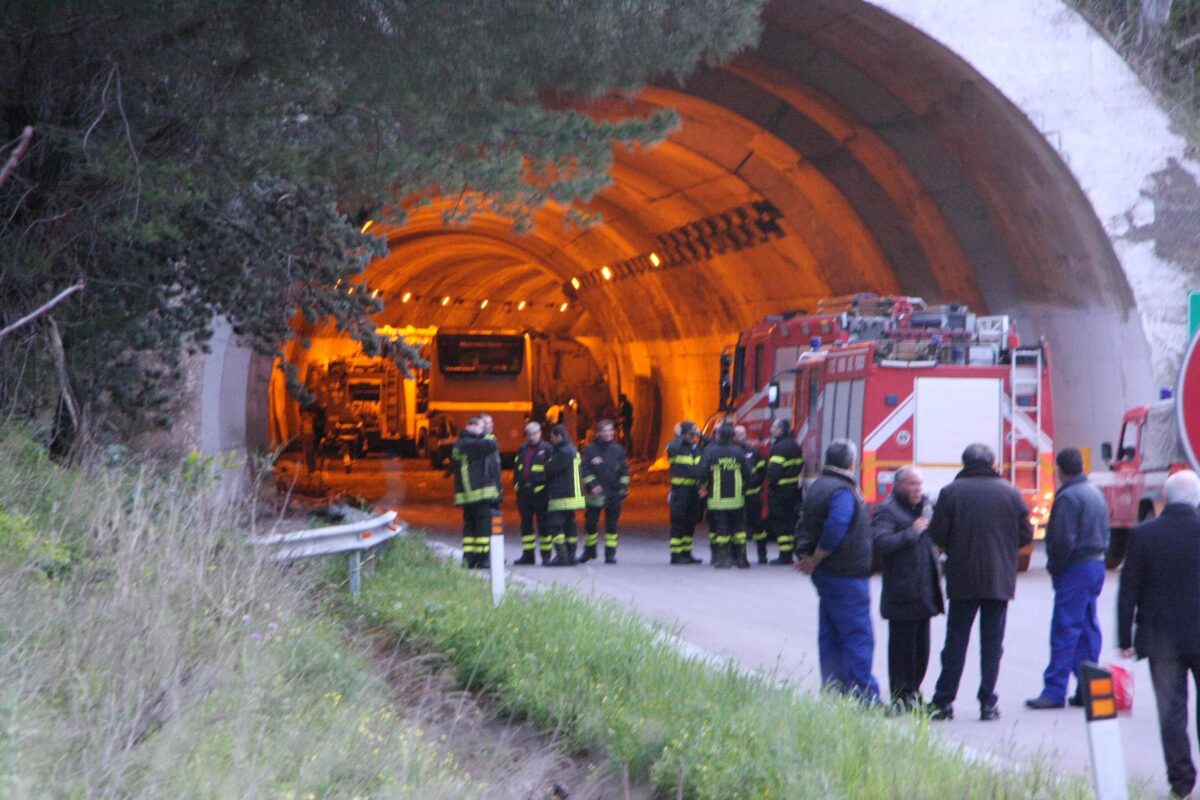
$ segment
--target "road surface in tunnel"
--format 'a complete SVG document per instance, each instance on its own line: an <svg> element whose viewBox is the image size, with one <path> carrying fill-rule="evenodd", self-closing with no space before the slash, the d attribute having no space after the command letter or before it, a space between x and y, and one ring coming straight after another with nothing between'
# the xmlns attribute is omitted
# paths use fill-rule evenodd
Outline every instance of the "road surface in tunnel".
<svg viewBox="0 0 1200 800"><path fill-rule="evenodd" d="M717 656L732 658L745 667L777 675L813 692L818 688L817 597L809 579L788 568L755 565L749 570L714 570L707 564L688 567L668 565L666 486L643 470L637 470L622 518L618 566L594 562L573 568L510 567L514 572L540 582L560 584L634 608L644 617L676 629L683 639ZM1042 759L1053 771L1088 775L1089 755L1082 709L1035 711L1023 709L1024 699L1038 695L1048 656L1048 636L1053 594L1043 552L1036 551L1031 569L1019 577L1017 595L1009 610L1004 654L998 686L1001 721L979 722L975 694L978 684L978 634L974 631L953 720L935 726L948 740L1007 759ZM381 508L395 508L414 530L425 530L429 538L460 547L461 516L452 503L452 480L423 461L373 458L355 460L351 474L334 468L322 474L329 490L360 497ZM1162 795L1168 791L1147 661L1133 667L1138 693L1133 713L1120 718L1127 770L1132 781ZM1100 601L1100 618L1105 642L1100 662L1109 663L1114 657L1117 573L1110 571ZM887 696L887 625L878 618L880 579L870 580L876 641L873 670ZM933 620L931 636L933 654L922 692L929 698L939 671L938 657L945 632L945 616ZM506 557L509 564L520 552L518 520L510 491L505 500ZM694 551L708 562L706 537L700 525ZM289 462L283 471L295 473L295 462Z"/></svg>

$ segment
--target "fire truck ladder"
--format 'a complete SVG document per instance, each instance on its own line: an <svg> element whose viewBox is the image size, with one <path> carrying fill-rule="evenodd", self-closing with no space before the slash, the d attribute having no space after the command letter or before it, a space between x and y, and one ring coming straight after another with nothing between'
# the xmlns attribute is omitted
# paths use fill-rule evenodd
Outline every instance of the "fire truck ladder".
<svg viewBox="0 0 1200 800"><path fill-rule="evenodd" d="M1032 487L1035 493L1040 494L1042 489L1038 457L1040 456L1040 433L1042 429L1042 351L1040 347L1028 349L1013 349L1011 353L1009 388L1011 409L1009 455L1009 480L1015 487L1026 488L1018 477L1023 471L1032 474ZM1019 411L1026 413L1034 423L1035 429L1031 443L1035 454L1033 461L1017 461L1018 447L1022 437L1019 433L1016 418Z"/></svg>

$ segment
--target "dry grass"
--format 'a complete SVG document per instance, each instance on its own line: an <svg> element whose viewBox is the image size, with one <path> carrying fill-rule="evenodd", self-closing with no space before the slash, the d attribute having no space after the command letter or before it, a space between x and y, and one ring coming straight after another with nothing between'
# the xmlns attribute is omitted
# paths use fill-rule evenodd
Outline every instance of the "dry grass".
<svg viewBox="0 0 1200 800"><path fill-rule="evenodd" d="M448 694L431 669L396 668L408 680L384 680L376 657L314 612L312 569L281 570L264 563L243 541L254 526L252 509L227 502L209 478L206 463L195 460L165 476L127 468L64 470L51 464L27 436L0 434L0 495L7 499L0 517L0 796L7 798L245 797L280 798L528 798L559 757L541 741L519 749L485 748L454 731L479 729L483 713L461 695ZM515 795L503 781L520 775L521 793Z"/></svg>

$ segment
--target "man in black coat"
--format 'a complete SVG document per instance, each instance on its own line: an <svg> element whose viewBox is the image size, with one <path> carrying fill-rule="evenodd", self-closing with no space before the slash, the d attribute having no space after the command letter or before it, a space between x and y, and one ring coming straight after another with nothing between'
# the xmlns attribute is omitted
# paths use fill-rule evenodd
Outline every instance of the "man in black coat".
<svg viewBox="0 0 1200 800"><path fill-rule="evenodd" d="M879 554L882 574L881 616L889 621L888 664L890 689L893 708L906 710L918 707L923 703L920 688L926 673L930 652L930 619L945 610L938 571L938 551L927 532L933 505L923 493L923 476L914 466L898 469L894 477L892 494L876 511L873 518L873 539L875 552Z"/></svg>
<svg viewBox="0 0 1200 800"><path fill-rule="evenodd" d="M1078 682L1081 663L1098 661L1102 645L1102 638L1097 613L1097 603L1105 581L1104 557L1109 541L1108 507L1102 492L1088 481L1083 472L1083 456L1076 448L1065 448L1056 456L1056 468L1059 484L1047 525L1045 545L1048 558L1047 569L1052 579L1055 594L1050 636L1051 658L1044 674L1043 688L1039 696L1026 701L1026 706L1035 709L1051 709L1064 707L1070 674L1074 673ZM1071 698L1072 705L1082 705L1082 692Z"/></svg>
<svg viewBox="0 0 1200 800"><path fill-rule="evenodd" d="M1118 588L1118 646L1127 657L1149 658L1168 780L1175 796L1186 797L1192 792L1196 778L1187 729L1188 673L1200 684L1200 518L1196 507L1200 500L1200 480L1194 472L1184 470L1169 477L1164 486L1166 504L1160 516L1130 530L1128 549Z"/></svg>
<svg viewBox="0 0 1200 800"><path fill-rule="evenodd" d="M962 454L963 468L940 493L929 529L932 541L946 553L946 592L949 602L946 638L941 656L942 670L934 690L931 719L953 719L952 705L958 691L974 618L980 616L981 680L978 695L981 721L1000 719L995 690L1002 653L1008 603L1014 598L1020 548L1032 541L1033 532L1028 509L1019 491L995 472L995 455L988 446L977 443L969 445Z"/></svg>

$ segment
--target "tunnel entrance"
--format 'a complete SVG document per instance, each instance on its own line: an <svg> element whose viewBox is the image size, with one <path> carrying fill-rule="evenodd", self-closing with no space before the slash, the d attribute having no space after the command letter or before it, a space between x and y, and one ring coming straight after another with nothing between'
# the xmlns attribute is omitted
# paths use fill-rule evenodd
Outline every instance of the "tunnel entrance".
<svg viewBox="0 0 1200 800"><path fill-rule="evenodd" d="M682 86L649 86L633 100L609 99L587 107L595 115L642 113L666 106L679 110L683 125L658 147L617 152L613 184L589 205L603 220L586 230L565 223L565 210L551 205L538 213L532 233L517 233L506 219L479 214L465 227L446 227L438 204L415 210L403 227L385 231L390 254L369 266L364 280L386 300L380 326L525 331L585 348L596 370L597 408L626 393L635 411L630 451L636 456L654 458L680 419L703 420L718 409L721 353L746 329L773 313L814 308L824 298L865 292L920 297L928 304L965 303L975 314L1009 315L1024 341L1047 340L1059 419L1054 444L1096 447L1148 379L1149 352L1130 288L1105 231L1069 169L1033 124L991 84L941 44L869 3L852 0L777 0L767 8L760 45L720 68L703 69ZM271 401L277 442L299 429L299 414ZM1120 353L1107 371L1071 353Z"/></svg>

